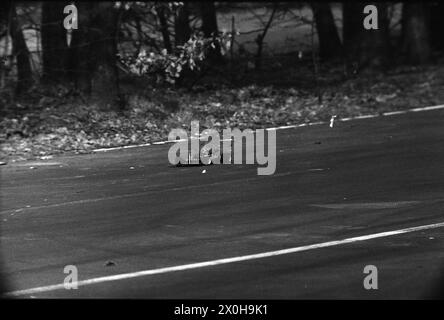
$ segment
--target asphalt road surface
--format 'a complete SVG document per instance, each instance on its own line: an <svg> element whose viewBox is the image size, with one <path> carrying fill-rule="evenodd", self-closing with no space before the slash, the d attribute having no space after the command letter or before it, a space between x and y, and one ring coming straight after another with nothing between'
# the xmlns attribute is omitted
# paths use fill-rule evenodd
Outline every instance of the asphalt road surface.
<svg viewBox="0 0 444 320"><path fill-rule="evenodd" d="M43 297L196 298L219 298L316 299L357 298L362 299L438 297L444 277L444 109L337 123L331 129L328 124L277 131L277 169L273 176L258 176L256 165L215 165L203 167L171 167L167 160L168 144L84 155L55 157L49 160L7 164L1 168L1 256L9 291L20 297ZM66 290L61 286L66 276L63 268L75 264L82 285L76 290ZM377 267L377 289L364 289L364 269L368 264Z"/></svg>

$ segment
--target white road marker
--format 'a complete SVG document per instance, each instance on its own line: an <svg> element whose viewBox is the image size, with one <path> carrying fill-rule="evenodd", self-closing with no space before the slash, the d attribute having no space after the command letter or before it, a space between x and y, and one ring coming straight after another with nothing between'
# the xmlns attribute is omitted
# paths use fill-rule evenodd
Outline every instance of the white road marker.
<svg viewBox="0 0 444 320"><path fill-rule="evenodd" d="M337 116L335 115L333 115L330 120L330 126L329 124L330 128L333 128L334 124L334 121Z"/></svg>
<svg viewBox="0 0 444 320"><path fill-rule="evenodd" d="M323 248L330 247L386 237L409 233L419 231L434 229L444 227L444 222L425 225L378 233L332 241L315 244L296 247L260 253L241 256L220 259L201 262L162 268L145 270L141 271L94 278L78 281L77 286L83 286L95 284L128 279L147 276L194 269L214 266L252 260L272 257ZM9 292L5 294L8 297L14 297L58 290L65 288L64 283L39 287Z"/></svg>
<svg viewBox="0 0 444 320"><path fill-rule="evenodd" d="M383 113L383 117L384 116L399 115L404 113L404 111L394 111L392 112L387 112Z"/></svg>

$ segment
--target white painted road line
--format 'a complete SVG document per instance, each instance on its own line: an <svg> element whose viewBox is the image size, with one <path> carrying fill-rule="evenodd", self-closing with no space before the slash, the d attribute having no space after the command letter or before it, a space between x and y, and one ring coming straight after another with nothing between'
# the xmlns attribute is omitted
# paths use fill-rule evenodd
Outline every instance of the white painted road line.
<svg viewBox="0 0 444 320"><path fill-rule="evenodd" d="M428 111L442 109L444 108L444 105L435 105L437 106L432 106L419 108L415 108L407 110L407 112L417 112Z"/></svg>
<svg viewBox="0 0 444 320"><path fill-rule="evenodd" d="M387 112L381 114L365 115L353 117L345 118L341 118L336 121L345 122L353 120L357 120L373 118L384 116L389 116L405 114L413 112L431 111L432 110L444 109L444 105L436 105L438 106L433 106L403 110L399 111ZM102 152L132 148L149 146L152 145L161 145L178 141L180 140L174 141L161 141L136 145L132 145L115 147L94 149L92 152ZM263 128L268 131L273 130L280 130L291 129L308 126L314 126L327 124L331 123L328 121L322 121L318 122L306 123L294 125L289 125L277 127Z"/></svg>
<svg viewBox="0 0 444 320"><path fill-rule="evenodd" d="M434 229L444 227L444 222L419 226L384 232L332 241L309 245L302 246L279 250L241 256L194 263L182 265L141 271L110 276L106 276L83 280L77 282L78 287L82 286L134 278L167 273L194 269L214 266L252 260L284 255L300 252L323 248L330 247L381 238L403 234L419 231ZM5 294L8 297L14 297L58 290L65 288L64 283L9 292Z"/></svg>

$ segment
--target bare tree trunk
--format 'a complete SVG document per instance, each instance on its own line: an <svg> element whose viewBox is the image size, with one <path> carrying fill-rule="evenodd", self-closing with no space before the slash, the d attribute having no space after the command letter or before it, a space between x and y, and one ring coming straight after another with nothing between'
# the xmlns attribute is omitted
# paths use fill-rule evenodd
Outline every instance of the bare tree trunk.
<svg viewBox="0 0 444 320"><path fill-rule="evenodd" d="M361 66L367 66L381 69L387 67L389 59L389 46L390 42L389 35L388 6L388 4L383 2L376 3L372 3L378 8L378 30L367 30L363 29L364 36L362 37L363 45L361 55Z"/></svg>
<svg viewBox="0 0 444 320"><path fill-rule="evenodd" d="M176 12L175 19L175 44L176 46L180 46L182 45L190 39L191 35L191 30L189 24L189 14L188 3L184 1L183 5L178 8Z"/></svg>
<svg viewBox="0 0 444 320"><path fill-rule="evenodd" d="M77 4L79 15L79 29L73 32L71 59L71 65L75 70L75 78L77 89L83 93L103 109L109 110L119 107L120 91L118 79L117 60L117 45L118 13L112 2L101 2L95 3L81 2Z"/></svg>
<svg viewBox="0 0 444 320"><path fill-rule="evenodd" d="M29 51L26 44L21 27L18 21L16 10L16 5L13 1L10 8L10 33L12 40L12 45L13 55L16 59L17 65L17 79L16 94L20 94L24 92L30 88L33 82Z"/></svg>
<svg viewBox="0 0 444 320"><path fill-rule="evenodd" d="M6 77L9 71L7 66L9 63L9 30L10 26L9 21L11 2L9 1L0 2L0 30L2 31L2 35L5 39L5 43L4 46L5 50L4 55L0 64L0 91L4 88L6 81ZM0 106L0 111L5 106L2 104Z"/></svg>
<svg viewBox="0 0 444 320"><path fill-rule="evenodd" d="M66 38L66 31L63 26L63 22L64 18L63 11L64 6L68 4L64 2L42 2L42 9L41 35L42 47L42 52L43 72L42 81L48 83L64 81L66 78L66 68L68 49Z"/></svg>
<svg viewBox="0 0 444 320"><path fill-rule="evenodd" d="M12 1L4 1L0 2L0 26L2 31L2 36L8 36L8 29L9 25L10 13Z"/></svg>
<svg viewBox="0 0 444 320"><path fill-rule="evenodd" d="M381 69L387 66L389 58L389 37L387 7L387 3L373 3L351 2L343 2L343 17L344 25L343 29L344 35L344 45L346 54L346 58L349 71L355 71L369 67L377 68ZM364 16L363 11L364 7L369 4L376 5L378 12L378 30L366 30L363 26L363 20Z"/></svg>
<svg viewBox="0 0 444 320"><path fill-rule="evenodd" d="M215 5L213 1L202 1L200 4L200 10L202 22L202 30L206 38L212 37L214 40L218 34L217 16L216 13ZM214 61L220 61L222 58L219 45L215 44L215 48L211 49L208 54L209 58Z"/></svg>
<svg viewBox="0 0 444 320"><path fill-rule="evenodd" d="M310 3L313 11L316 24L316 28L319 40L319 54L321 59L326 59L338 57L342 56L342 46L337 29L335 24L333 15L329 3L319 2Z"/></svg>
<svg viewBox="0 0 444 320"><path fill-rule="evenodd" d="M278 4L276 3L275 3L272 10L271 14L268 20L268 21L264 27L263 31L259 34L255 40L255 41L257 45L257 49L255 57L255 68L259 71L262 67L262 55L264 39L273 21L275 15L278 8Z"/></svg>
<svg viewBox="0 0 444 320"><path fill-rule="evenodd" d="M185 44L189 40L191 36L191 29L189 23L189 12L188 3L184 1L183 5L176 9L175 16L174 24L175 34L175 46L181 46ZM175 86L179 86L183 85L184 80L191 72L187 69L183 69L179 77L175 81Z"/></svg>
<svg viewBox="0 0 444 320"><path fill-rule="evenodd" d="M216 12L214 2L210 1L206 2L200 2L200 6L202 22L202 30L204 34L205 37L210 37L217 33L218 31Z"/></svg>
<svg viewBox="0 0 444 320"><path fill-rule="evenodd" d="M430 45L429 19L429 15L427 11L427 4L420 3L407 2L403 4L403 48L407 55L407 62L414 64L422 64L428 62L430 59L431 52Z"/></svg>
<svg viewBox="0 0 444 320"><path fill-rule="evenodd" d="M360 37L362 32L361 29L363 28L362 23L362 15L363 7L361 3L357 2L347 2L349 1L343 3L343 41L347 59L349 63L353 63L357 56L360 48Z"/></svg>
<svg viewBox="0 0 444 320"><path fill-rule="evenodd" d="M91 60L90 47L92 39L90 32L91 17L90 16L93 5L92 3L82 2L77 3L78 13L78 30L73 30L71 44L69 52L69 72L71 79L75 84L76 89L82 94L89 98L92 88L91 84L91 80L93 64Z"/></svg>
<svg viewBox="0 0 444 320"><path fill-rule="evenodd" d="M118 106L120 95L117 64L117 44L118 12L115 10L113 2L101 2L97 4L98 8L92 21L91 27L93 31L92 40L92 60L96 66L95 71L92 76L92 98L100 102L102 106L108 109L113 108Z"/></svg>
<svg viewBox="0 0 444 320"><path fill-rule="evenodd" d="M431 44L435 49L440 50L444 50L444 39L442 34L442 30L444 30L444 2L430 3L429 8L431 13L430 18L430 36Z"/></svg>
<svg viewBox="0 0 444 320"><path fill-rule="evenodd" d="M170 38L170 34L168 30L168 25L167 20L165 14L165 8L164 4L161 3L156 5L156 9L157 15L160 25L162 35L165 48L169 54L170 53L172 52L172 46Z"/></svg>

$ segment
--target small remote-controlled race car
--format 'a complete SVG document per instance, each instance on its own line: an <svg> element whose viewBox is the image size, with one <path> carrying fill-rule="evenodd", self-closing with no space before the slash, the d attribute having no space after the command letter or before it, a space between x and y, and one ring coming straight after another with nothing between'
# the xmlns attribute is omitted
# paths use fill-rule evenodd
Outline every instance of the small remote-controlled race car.
<svg viewBox="0 0 444 320"><path fill-rule="evenodd" d="M224 154L223 150L219 149L220 158L219 163L215 163L211 158L213 157L213 149L203 146L199 151L199 154L195 154L191 152L191 148L189 148L188 155L186 159L180 157L180 162L175 166L197 166L217 164L222 164L225 158L226 163L231 163L231 152ZM202 157L200 156L202 153Z"/></svg>

